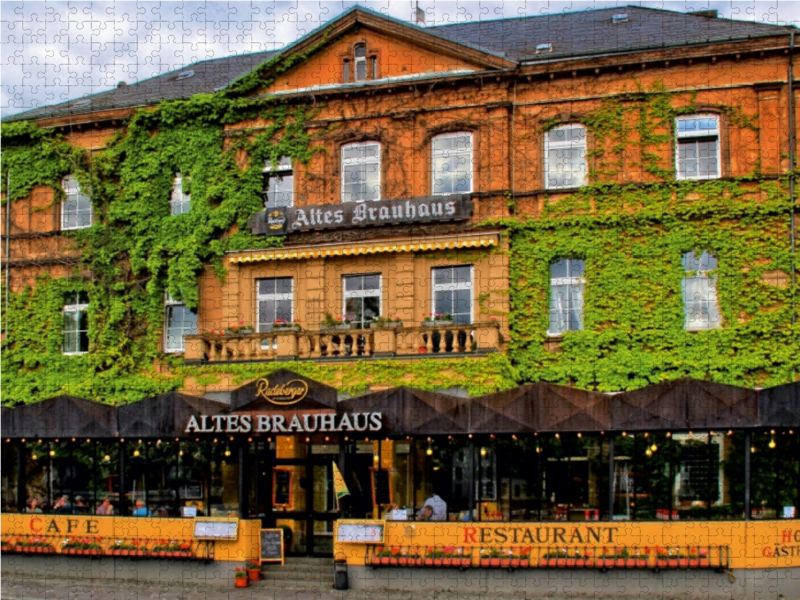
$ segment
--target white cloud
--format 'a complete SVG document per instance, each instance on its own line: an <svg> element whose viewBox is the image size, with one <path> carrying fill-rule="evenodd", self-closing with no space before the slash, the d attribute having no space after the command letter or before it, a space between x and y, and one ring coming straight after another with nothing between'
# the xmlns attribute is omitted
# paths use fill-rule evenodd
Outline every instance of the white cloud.
<svg viewBox="0 0 800 600"><path fill-rule="evenodd" d="M356 3L308 1L258 2L4 2L0 4L2 47L2 84L0 88L0 114L6 116L26 109L64 101L111 88L121 81L131 83L208 58L280 48L317 28ZM419 3L425 11L427 24L495 19L634 4L630 1L602 1L538 2L506 0L495 2L423 0ZM722 17L782 24L800 23L800 4L786 0L763 2L716 2L686 1L635 2L640 5L681 11L717 9ZM384 0L357 3L401 20L413 21L415 3L411 1Z"/></svg>

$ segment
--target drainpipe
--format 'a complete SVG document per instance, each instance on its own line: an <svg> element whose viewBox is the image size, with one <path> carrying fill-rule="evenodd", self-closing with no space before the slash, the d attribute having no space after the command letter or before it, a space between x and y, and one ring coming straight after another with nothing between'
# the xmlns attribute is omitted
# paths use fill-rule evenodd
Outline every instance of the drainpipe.
<svg viewBox="0 0 800 600"><path fill-rule="evenodd" d="M796 320L796 237L795 212L795 195L794 191L795 183L795 124L793 80L793 68L794 34L793 30L790 34L790 44L788 66L788 98L789 120L789 147L790 169L789 189L790 197L790 257L791 279L791 322L793 330L793 341L798 341L794 327Z"/></svg>

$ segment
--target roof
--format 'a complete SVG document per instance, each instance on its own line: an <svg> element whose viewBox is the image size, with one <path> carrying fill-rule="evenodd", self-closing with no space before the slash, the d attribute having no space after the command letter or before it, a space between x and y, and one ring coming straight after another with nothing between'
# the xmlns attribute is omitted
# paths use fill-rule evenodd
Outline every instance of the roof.
<svg viewBox="0 0 800 600"><path fill-rule="evenodd" d="M788 33L789 27L717 18L711 16L632 6L628 6L486 21L480 21L432 27L427 30L460 43L468 44L501 54L512 60L536 59L604 53L627 52L680 45L715 42ZM536 45L552 43L552 52L536 55ZM627 14L627 20L615 24L611 19L618 14Z"/></svg>
<svg viewBox="0 0 800 600"><path fill-rule="evenodd" d="M229 56L197 62L155 77L65 102L21 112L2 120L11 121L94 113L98 111L155 104L165 100L172 100L185 98L202 93L211 93L226 87L236 80L250 72L279 53L279 51L271 51ZM179 79L179 75L193 70L193 75Z"/></svg>
<svg viewBox="0 0 800 600"><path fill-rule="evenodd" d="M186 98L199 93L211 93L224 88L281 52L291 51L355 12L373 19L378 15L392 31L404 28L517 62L612 53L619 53L695 44L730 41L788 33L792 27L716 18L705 12L696 14L630 6L434 26L422 28L359 6L354 6L280 50L237 55L198 62L156 77L66 102L17 113L3 120L12 121L94 113L98 111L155 104L161 101ZM552 52L537 54L536 47L541 44L552 44ZM613 15L626 14L628 19L613 23ZM180 73L194 71L191 77L178 79Z"/></svg>

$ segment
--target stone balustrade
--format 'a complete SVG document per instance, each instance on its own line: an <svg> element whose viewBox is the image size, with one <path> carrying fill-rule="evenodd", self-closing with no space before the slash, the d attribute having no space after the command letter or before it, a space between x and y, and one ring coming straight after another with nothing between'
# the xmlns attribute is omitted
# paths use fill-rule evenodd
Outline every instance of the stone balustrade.
<svg viewBox="0 0 800 600"><path fill-rule="evenodd" d="M341 326L311 330L284 328L266 332L243 334L207 334L186 336L184 357L187 361L212 363L306 359L352 359L362 357L396 357L425 355L480 354L503 350L503 340L497 321L458 325L452 322L437 322L413 326L388 326L364 329Z"/></svg>

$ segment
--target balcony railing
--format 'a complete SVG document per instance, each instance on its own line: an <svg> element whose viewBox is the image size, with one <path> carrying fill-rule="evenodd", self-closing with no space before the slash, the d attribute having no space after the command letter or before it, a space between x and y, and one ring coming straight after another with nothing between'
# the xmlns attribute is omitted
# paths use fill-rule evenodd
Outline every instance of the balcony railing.
<svg viewBox="0 0 800 600"><path fill-rule="evenodd" d="M498 322L485 322L465 325L441 324L404 327L392 327L356 329L339 326L335 328L310 330L275 329L271 331L246 334L207 334L186 336L185 357L187 361L204 361L210 363L244 361L308 359L349 359L361 357L392 357L428 355L482 354L502 350L503 341Z"/></svg>

